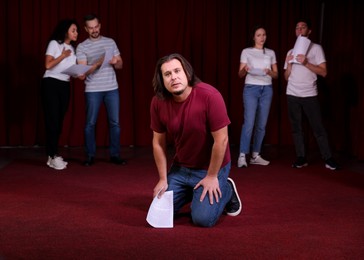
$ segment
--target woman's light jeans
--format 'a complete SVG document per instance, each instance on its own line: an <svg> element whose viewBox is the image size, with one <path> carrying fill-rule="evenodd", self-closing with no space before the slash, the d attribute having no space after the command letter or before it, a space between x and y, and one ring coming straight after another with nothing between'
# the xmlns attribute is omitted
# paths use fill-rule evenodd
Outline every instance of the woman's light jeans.
<svg viewBox="0 0 364 260"><path fill-rule="evenodd" d="M265 134L265 130L268 118L273 95L272 85L245 85L243 92L244 114L244 122L242 128L240 142L240 153L249 154L252 135L254 130L253 142L252 147L252 152L260 153L262 144Z"/></svg>

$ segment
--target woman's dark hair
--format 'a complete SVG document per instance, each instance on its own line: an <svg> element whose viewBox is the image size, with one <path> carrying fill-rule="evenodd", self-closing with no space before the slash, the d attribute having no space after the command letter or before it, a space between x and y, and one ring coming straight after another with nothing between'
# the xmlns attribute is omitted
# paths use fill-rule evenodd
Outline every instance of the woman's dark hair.
<svg viewBox="0 0 364 260"><path fill-rule="evenodd" d="M165 63L170 61L174 59L179 60L181 64L184 71L187 77L188 81L188 85L193 87L198 83L202 81L196 76L192 67L190 63L181 55L177 53L174 53L163 57L158 60L156 66L154 76L152 82L152 83L156 96L161 99L166 99L172 97L172 94L166 89L164 85L163 76L161 70L161 66Z"/></svg>
<svg viewBox="0 0 364 260"><path fill-rule="evenodd" d="M79 28L79 27L76 20L72 19L66 19L60 21L55 28L49 39L49 41L54 40L58 42L60 44L64 43L64 41L68 32L68 31L72 24L76 25L77 29L78 32Z"/></svg>
<svg viewBox="0 0 364 260"><path fill-rule="evenodd" d="M255 45L254 38L256 31L260 29L264 29L266 31L264 27L261 25L255 25L252 29L251 31L250 40L251 47L254 47ZM266 44L264 44L263 49L263 53L265 53Z"/></svg>

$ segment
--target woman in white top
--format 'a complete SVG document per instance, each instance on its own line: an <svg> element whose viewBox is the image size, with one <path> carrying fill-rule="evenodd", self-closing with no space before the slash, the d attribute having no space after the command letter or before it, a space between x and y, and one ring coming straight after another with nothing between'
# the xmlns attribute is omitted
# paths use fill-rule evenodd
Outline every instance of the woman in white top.
<svg viewBox="0 0 364 260"><path fill-rule="evenodd" d="M250 164L268 165L269 161L263 159L260 155L261 148L265 133L265 129L268 118L271 103L273 95L272 79L278 79L278 71L275 53L274 51L265 47L265 43L267 38L265 29L260 26L256 26L252 33L252 38L253 42L252 47L244 48L241 54L238 74L240 78L245 77L245 84L243 92L244 116L244 122L242 128L240 142L240 152L237 165L239 167L248 167L246 156L250 151L251 138L253 134L252 153L250 159Z"/></svg>
<svg viewBox="0 0 364 260"><path fill-rule="evenodd" d="M42 97L45 120L46 138L46 152L48 157L47 164L50 167L59 170L65 169L67 164L62 157L58 155L58 145L63 126L63 121L69 104L70 94L70 76L61 72L63 71L76 63L76 58L74 48L72 44L77 41L78 33L78 26L76 20L61 20L58 24L50 37L45 57L45 66L46 70L42 80Z"/></svg>

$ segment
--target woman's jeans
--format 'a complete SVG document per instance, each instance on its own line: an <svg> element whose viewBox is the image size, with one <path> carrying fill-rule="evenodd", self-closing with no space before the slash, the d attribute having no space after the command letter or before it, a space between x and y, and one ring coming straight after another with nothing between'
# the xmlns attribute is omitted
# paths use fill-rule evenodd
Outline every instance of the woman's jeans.
<svg viewBox="0 0 364 260"><path fill-rule="evenodd" d="M119 109L120 105L119 98L119 92L117 88L116 90L100 92L85 92L86 104L86 119L85 134L86 154L90 157L95 157L96 151L95 128L100 107L102 102L105 104L107 114L109 129L110 151L110 156L120 156L120 137L119 114Z"/></svg>
<svg viewBox="0 0 364 260"><path fill-rule="evenodd" d="M255 152L260 153L262 144L265 134L265 129L267 122L269 114L273 93L272 85L245 85L243 92L244 114L244 122L242 128L240 142L240 153L248 154L250 151L250 146L252 134L254 128L254 133L252 151Z"/></svg>
<svg viewBox="0 0 364 260"><path fill-rule="evenodd" d="M232 194L232 187L227 181L231 166L230 161L227 165L220 169L218 176L219 184L222 195L217 204L214 198L214 202L211 206L209 199L209 195L207 194L202 202L200 201L200 197L204 188L201 185L198 189L194 190L195 185L203 179L207 174L207 170L194 169L178 166L172 166L168 174L168 190L173 190L174 198L174 213L177 214L182 207L191 201L191 214L193 223L198 226L209 227L213 226L217 221L223 212L227 203L230 201Z"/></svg>

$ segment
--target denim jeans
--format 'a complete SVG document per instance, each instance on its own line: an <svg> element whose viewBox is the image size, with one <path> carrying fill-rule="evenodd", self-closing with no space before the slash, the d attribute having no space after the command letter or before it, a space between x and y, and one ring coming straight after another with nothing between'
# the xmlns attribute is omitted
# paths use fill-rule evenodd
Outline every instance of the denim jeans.
<svg viewBox="0 0 364 260"><path fill-rule="evenodd" d="M227 181L232 163L228 163L227 165L221 168L218 174L219 185L222 193L222 197L217 204L214 198L214 203L211 205L209 201L209 195L207 194L202 202L200 202L200 197L204 188L201 185L198 189L194 190L195 185L207 175L207 170L194 169L178 166L172 166L168 174L168 190L173 190L174 198L174 213L177 214L182 207L191 201L191 214L193 223L198 226L209 227L213 226L217 221L223 212L227 203L230 201L232 194L232 189L230 185Z"/></svg>
<svg viewBox="0 0 364 260"><path fill-rule="evenodd" d="M319 101L317 96L309 97L298 97L287 95L288 113L291 124L293 139L295 145L296 155L299 157L305 157L306 155L304 137L302 126L302 111L306 114L306 118L307 117L320 150L323 159L329 159L332 155L328 140L327 134L323 124L321 114Z"/></svg>
<svg viewBox="0 0 364 260"><path fill-rule="evenodd" d="M120 105L119 96L119 92L117 88L116 90L100 92L85 92L86 104L86 123L84 133L85 133L86 155L94 157L96 152L95 128L98 115L101 104L104 103L106 108L107 115L109 128L110 156L120 156L120 137L119 114L119 109Z"/></svg>
<svg viewBox="0 0 364 260"><path fill-rule="evenodd" d="M250 147L252 134L254 128L254 134L253 141L252 152L260 153L262 144L265 134L265 129L267 122L269 114L273 93L272 85L245 85L243 92L244 114L244 122L242 128L240 140L240 153L248 154L250 151Z"/></svg>

